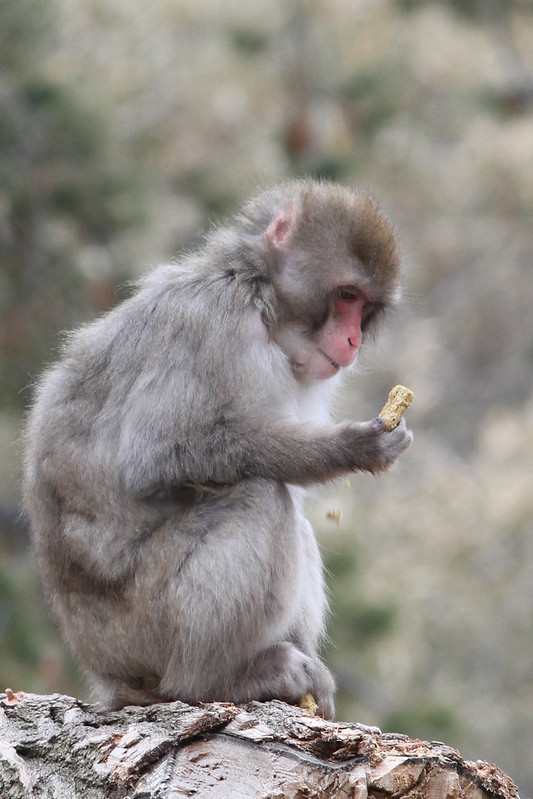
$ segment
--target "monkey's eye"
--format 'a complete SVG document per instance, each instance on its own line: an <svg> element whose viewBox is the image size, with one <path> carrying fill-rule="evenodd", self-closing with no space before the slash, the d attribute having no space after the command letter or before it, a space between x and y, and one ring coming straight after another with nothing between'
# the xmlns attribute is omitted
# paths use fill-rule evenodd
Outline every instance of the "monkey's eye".
<svg viewBox="0 0 533 799"><path fill-rule="evenodd" d="M376 317L384 308L383 304L376 302L369 302L364 303L362 310L362 322L365 327L368 323Z"/></svg>
<svg viewBox="0 0 533 799"><path fill-rule="evenodd" d="M356 288L352 287L341 287L343 286L337 288L337 295L340 300L347 302L353 302L357 300L360 296L360 292Z"/></svg>

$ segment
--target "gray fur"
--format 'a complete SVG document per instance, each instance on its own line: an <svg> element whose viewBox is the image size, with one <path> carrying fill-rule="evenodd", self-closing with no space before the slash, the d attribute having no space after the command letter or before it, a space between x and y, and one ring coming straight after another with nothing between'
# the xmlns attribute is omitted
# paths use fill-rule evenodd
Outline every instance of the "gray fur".
<svg viewBox="0 0 533 799"><path fill-rule="evenodd" d="M379 471L388 467L411 442L404 424L387 434L379 422L331 424L327 410L337 378L313 382L291 362L276 336L281 325L290 326L312 342L313 336L284 297L281 257L265 239L264 230L286 199L303 205L317 194L326 210L337 202L363 202L360 196L327 184L304 182L274 189L248 205L230 226L214 232L200 251L150 273L130 299L69 337L60 360L42 377L27 425L24 494L46 593L64 635L94 684L101 702L110 707L178 698L188 702L279 698L292 702L311 691L325 716L333 716L333 680L317 654L326 610L321 561L313 532L303 513L304 487L353 470ZM322 266L299 242L294 262L301 274L302 296L314 292L319 302L341 259L358 279L372 286L374 270L343 246L343 222L337 210L329 221L332 239L321 243L329 258ZM388 305L397 293L397 266L388 281L378 274L379 299ZM377 238L386 222L376 208ZM286 294L294 293L294 268Z"/></svg>

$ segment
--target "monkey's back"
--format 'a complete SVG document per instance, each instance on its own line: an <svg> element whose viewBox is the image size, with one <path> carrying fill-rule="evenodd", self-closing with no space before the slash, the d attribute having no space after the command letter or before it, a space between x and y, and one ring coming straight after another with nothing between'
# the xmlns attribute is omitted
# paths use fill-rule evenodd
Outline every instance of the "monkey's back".
<svg viewBox="0 0 533 799"><path fill-rule="evenodd" d="M112 674L124 696L136 702L155 680L161 692L173 693L164 681L168 670L184 673L180 696L194 698L199 675L212 669L212 619L225 633L229 662L246 654L243 631L249 618L248 638L257 648L259 627L265 645L294 625L302 594L301 551L307 551L308 573L321 591L320 562L312 534L284 485L272 480L245 480L234 486L190 486L187 470L208 431L235 418L291 417L302 410L286 360L268 343L256 305L251 299L243 309L241 289L236 285L234 304L227 299L231 279L217 275L199 285L193 268L163 267L130 300L73 335L66 343L61 360L43 375L27 423L24 494L46 594L67 640L90 675ZM172 488L157 481L160 461L183 453L183 475ZM198 590L196 602L204 611L190 619L180 608L192 607L191 591ZM223 590L220 578L226 557L229 580ZM257 602L258 594L277 598L265 606ZM225 281L225 302L221 306L219 281ZM199 665L192 671L184 666L187 657ZM249 615L233 615L241 607L250 607ZM321 617L324 599L313 600ZM218 665L223 683L224 663ZM229 590L235 599L227 603Z"/></svg>

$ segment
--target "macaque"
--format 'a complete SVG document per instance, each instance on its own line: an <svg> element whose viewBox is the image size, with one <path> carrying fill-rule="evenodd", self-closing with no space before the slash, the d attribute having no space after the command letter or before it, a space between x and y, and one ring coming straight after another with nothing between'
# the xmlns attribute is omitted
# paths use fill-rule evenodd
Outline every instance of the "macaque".
<svg viewBox="0 0 533 799"><path fill-rule="evenodd" d="M199 250L148 274L128 300L67 338L60 361L46 372L38 387L26 432L24 495L46 594L66 640L85 669L100 701L109 708L179 699L189 703L280 699L294 704L310 692L325 718L334 715L334 682L318 653L324 626L326 603L320 554L304 509L305 488L359 470L376 473L386 470L410 444L412 437L404 422L388 433L382 420L332 423L328 409L342 372L355 364L363 340L400 296L399 254L393 228L372 198L336 185L305 180L273 187L247 203L228 225L213 231Z"/></svg>

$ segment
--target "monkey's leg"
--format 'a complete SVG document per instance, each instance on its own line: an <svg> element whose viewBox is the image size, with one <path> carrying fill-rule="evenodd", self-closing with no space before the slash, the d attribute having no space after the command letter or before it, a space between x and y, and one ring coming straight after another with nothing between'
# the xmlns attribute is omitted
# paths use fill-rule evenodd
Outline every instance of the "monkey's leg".
<svg viewBox="0 0 533 799"><path fill-rule="evenodd" d="M175 604L175 631L168 631L172 651L160 688L164 696L192 702L215 700L242 702L258 699L278 698L297 703L305 693L312 692L328 717L333 711L333 681L316 654L316 642L321 632L323 611L321 572L316 572L316 594L321 599L313 615L316 630L296 629L306 612L302 608L302 584L313 577L306 568L306 542L302 540L298 516L288 489L281 483L263 480L249 480L221 495L208 498L191 524L188 535L194 535L194 527L207 519L216 525L205 533L171 584L171 599Z"/></svg>

